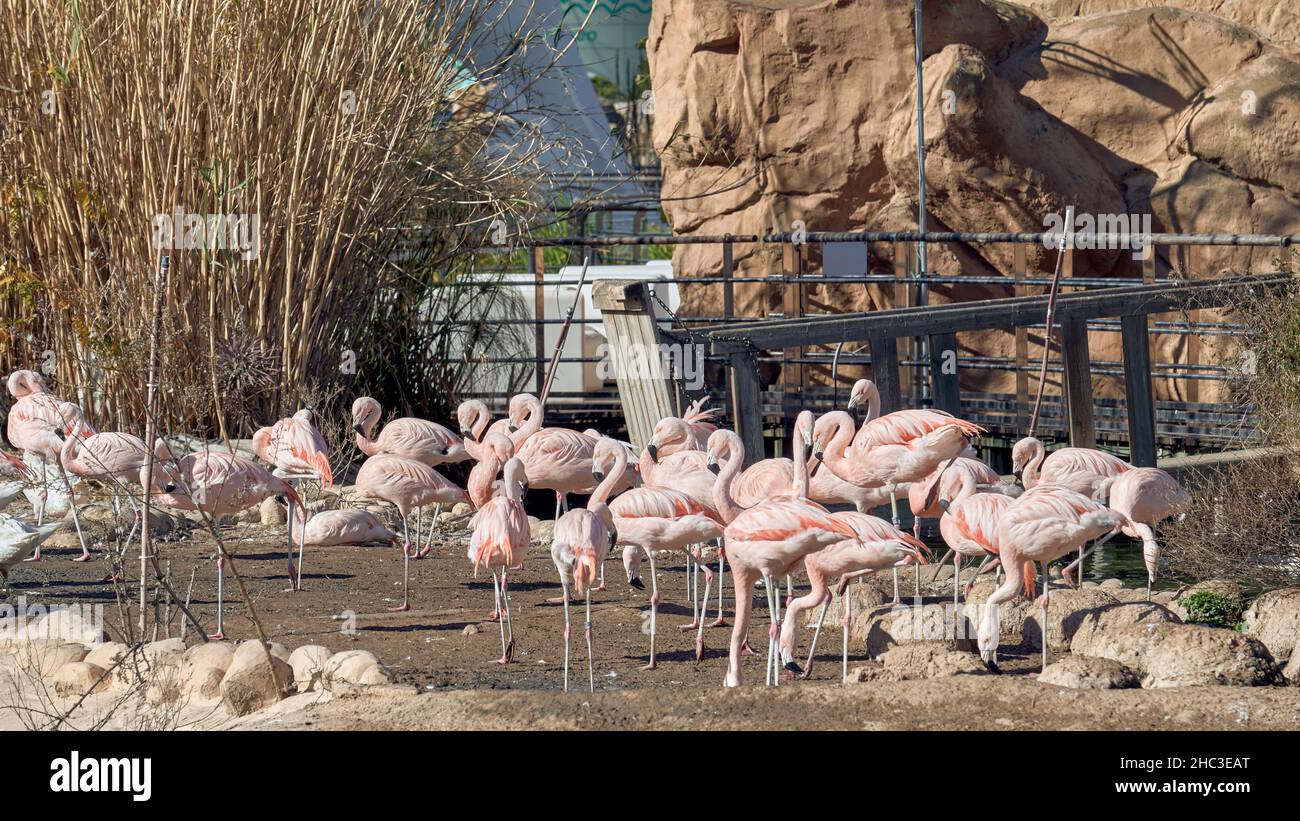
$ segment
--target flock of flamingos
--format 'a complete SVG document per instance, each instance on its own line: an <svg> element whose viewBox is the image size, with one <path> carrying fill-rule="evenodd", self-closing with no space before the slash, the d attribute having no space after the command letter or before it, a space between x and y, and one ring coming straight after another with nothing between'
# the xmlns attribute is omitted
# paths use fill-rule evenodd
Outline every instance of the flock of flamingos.
<svg viewBox="0 0 1300 821"><path fill-rule="evenodd" d="M837 578L840 596L855 576L891 569L898 602L897 567L927 562L927 546L918 538L920 517L936 518L953 560L954 603L959 595L962 559L981 559L978 574L993 567L1004 577L987 601L976 632L980 655L994 672L999 635L998 604L1035 592L1035 561L1043 566L1042 608L1049 603L1047 564L1076 550L1081 554L1063 573L1071 584L1089 543L1120 532L1141 540L1150 583L1156 577L1158 548L1152 527L1187 508L1191 498L1166 471L1139 468L1096 449L1062 448L1049 453L1038 439L1024 438L1013 447L1014 484L1005 482L969 446L980 427L940 411L916 408L882 415L876 386L864 378L853 387L848 410L866 410L860 427L849 412L800 413L794 427L792 458L747 460L740 437L711 423L714 414L697 401L681 416L662 419L642 451L595 432L544 426L544 405L530 394L513 396L507 418L492 421L486 404L470 399L457 408L459 435L434 421L394 418L374 433L383 411L375 399L360 397L351 407L357 447L367 456L355 478L356 496L392 504L400 514L404 597L399 610L409 609L409 562L429 553L419 534L424 507L468 502L474 510L467 558L492 575L504 664L515 650L507 575L523 563L530 544L530 527L521 499L530 488L554 491L557 509L551 553L564 593L565 690L569 683L570 601L584 600L589 686L593 689L591 591L603 589L605 557L619 547L629 584L643 589L642 560L649 558L651 594L649 667L654 667L659 597L655 561L665 551L684 552L697 659L701 657L713 572L701 559L705 544L718 545L718 625L722 624L721 593L730 566L736 610L724 685L739 686L755 586L765 588L770 618L766 682L777 686L784 670L807 675L794 658L796 614L832 600L829 581ZM74 485L89 479L109 486L119 515L124 498L141 518L136 494L148 484L148 445L129 433L96 433L77 406L51 395L39 373L20 369L9 376L8 440L22 455L0 454L0 511L24 492L33 503L36 525L0 514L0 574L23 561L40 561L40 544L59 527L68 508L81 536ZM360 509L328 510L309 516L295 485L302 480L334 483L326 442L305 409L254 434L255 461L221 450L200 450L176 459L161 438L153 446L152 498L163 505L221 517L277 497L288 503L289 579L299 588L304 546L399 540L375 515ZM441 464L474 459L465 489L436 471ZM911 534L899 528L898 502L904 492L918 524ZM794 599L790 578L802 567L812 587L808 594ZM221 638L223 560L218 560L218 633ZM569 494L590 495L586 508L568 509ZM893 522L869 513L888 501ZM845 666L850 608L844 596ZM92 558L83 537L79 562ZM826 504L854 509L831 513ZM418 510L414 541L409 527Z"/></svg>

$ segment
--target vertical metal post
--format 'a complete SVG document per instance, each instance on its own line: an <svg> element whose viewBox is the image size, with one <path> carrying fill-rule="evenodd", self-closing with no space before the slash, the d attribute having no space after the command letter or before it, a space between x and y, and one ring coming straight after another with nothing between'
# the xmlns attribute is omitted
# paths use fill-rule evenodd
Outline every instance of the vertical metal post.
<svg viewBox="0 0 1300 821"><path fill-rule="evenodd" d="M723 315L729 320L734 317L734 285L732 281L734 268L733 244L728 238L723 244Z"/></svg>

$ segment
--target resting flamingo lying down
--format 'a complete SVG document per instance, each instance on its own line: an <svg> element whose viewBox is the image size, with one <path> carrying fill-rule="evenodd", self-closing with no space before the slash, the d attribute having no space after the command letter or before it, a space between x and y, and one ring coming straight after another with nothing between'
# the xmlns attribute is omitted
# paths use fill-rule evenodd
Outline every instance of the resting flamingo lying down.
<svg viewBox="0 0 1300 821"><path fill-rule="evenodd" d="M394 545L398 536L376 516L368 511L357 509L324 510L312 516L304 527L296 517L292 521L294 539L300 544L312 546L377 545Z"/></svg>

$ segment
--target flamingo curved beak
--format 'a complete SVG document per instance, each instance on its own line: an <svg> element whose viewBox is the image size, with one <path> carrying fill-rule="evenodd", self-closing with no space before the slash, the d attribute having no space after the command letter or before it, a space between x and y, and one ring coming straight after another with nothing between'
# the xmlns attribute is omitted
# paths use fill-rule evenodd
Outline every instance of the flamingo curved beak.
<svg viewBox="0 0 1300 821"><path fill-rule="evenodd" d="M707 467L710 472L716 475L720 474L720 466L716 460L712 458L710 458L707 463Z"/></svg>
<svg viewBox="0 0 1300 821"><path fill-rule="evenodd" d="M477 441L472 431L462 428L460 432L462 437L470 441Z"/></svg>
<svg viewBox="0 0 1300 821"><path fill-rule="evenodd" d="M363 429L361 425L358 424L353 426L353 431L357 434L363 434Z"/></svg>
<svg viewBox="0 0 1300 821"><path fill-rule="evenodd" d="M646 446L646 450L653 462L657 464L658 462L658 447L653 443L648 443Z"/></svg>

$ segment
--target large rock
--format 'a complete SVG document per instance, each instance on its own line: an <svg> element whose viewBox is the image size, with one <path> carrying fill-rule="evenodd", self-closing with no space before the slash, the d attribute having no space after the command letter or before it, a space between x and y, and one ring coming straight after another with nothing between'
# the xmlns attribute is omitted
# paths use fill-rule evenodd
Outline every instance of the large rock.
<svg viewBox="0 0 1300 821"><path fill-rule="evenodd" d="M369 686L392 683L393 676L374 654L365 650L350 650L337 653L330 657L326 664L322 678L325 688L333 692L344 692Z"/></svg>
<svg viewBox="0 0 1300 821"><path fill-rule="evenodd" d="M1139 681L1133 671L1118 662L1109 659L1074 655L1068 655L1046 666L1036 680L1041 683L1076 689L1119 689L1136 687Z"/></svg>
<svg viewBox="0 0 1300 821"><path fill-rule="evenodd" d="M1078 619L1073 622L1073 629L1068 647L1074 654L1095 655L1091 650L1094 644L1107 632L1135 625L1159 623L1179 623L1179 618L1170 609L1153 602L1138 601L1134 602L1119 602L1095 608L1080 614Z"/></svg>
<svg viewBox="0 0 1300 821"><path fill-rule="evenodd" d="M39 639L27 642L17 653L19 665L46 679L51 679L64 664L83 661L88 652L87 646L74 642L67 642L57 639Z"/></svg>
<svg viewBox="0 0 1300 821"><path fill-rule="evenodd" d="M888 650L879 657L885 669L894 673L903 679L934 678L968 674L983 674L988 671L978 655L956 651L937 643L901 645Z"/></svg>
<svg viewBox="0 0 1300 821"><path fill-rule="evenodd" d="M1268 651L1259 641L1231 630L1161 622L1127 625L1098 632L1089 643L1089 655L1111 659L1143 675L1142 687L1149 688L1206 685L1250 686L1278 683L1279 674Z"/></svg>
<svg viewBox="0 0 1300 821"><path fill-rule="evenodd" d="M230 665L220 683L221 698L228 712L236 716L242 716L273 704L287 693L293 682L293 670L287 662L267 652L260 642L250 641L239 645L232 658Z"/></svg>
<svg viewBox="0 0 1300 821"><path fill-rule="evenodd" d="M323 678L331 657L331 652L326 647L318 645L305 645L297 648L290 654L289 661L294 673L295 684L299 692L305 692L323 687Z"/></svg>
<svg viewBox="0 0 1300 821"><path fill-rule="evenodd" d="M1050 589L1047 623L1048 646L1049 652L1059 653L1068 650L1076 632L1090 614L1097 610L1120 605L1119 601L1103 589L1066 589ZM1035 648L1042 648L1042 610L1033 606L1028 612L1022 633L1025 644Z"/></svg>
<svg viewBox="0 0 1300 821"><path fill-rule="evenodd" d="M1296 646L1297 638L1300 634L1300 588L1284 588L1267 592L1258 597L1245 614L1246 633L1262 642L1280 664L1288 661Z"/></svg>
<svg viewBox="0 0 1300 821"><path fill-rule="evenodd" d="M224 642L210 641L192 646L183 653L183 666L196 667L211 666L224 672L229 667L234 655L234 648Z"/></svg>
<svg viewBox="0 0 1300 821"><path fill-rule="evenodd" d="M65 698L78 698L88 693L105 691L111 684L104 668L83 661L65 663L54 675L52 685L56 694Z"/></svg>
<svg viewBox="0 0 1300 821"><path fill-rule="evenodd" d="M1300 17L1294 4L1188 0L1171 9L1158 0L1028 0L1049 22L1017 5L979 0L924 4L925 108L929 224L932 230L1042 230L1047 216L1074 204L1088 220L1149 213L1153 231L1291 233L1300 216ZM916 227L915 103L912 7L892 0L666 0L654 3L647 46L654 96L653 144L662 161L668 220L681 235L908 229ZM1158 258L1160 276L1180 267L1190 277L1271 269L1276 248L1208 247ZM1011 275L1010 245L932 244L928 263L940 274ZM835 284L832 277L805 285L805 297L818 310L870 310L895 306L893 285ZM1129 252L1091 250L1075 254L1075 275L1134 276L1141 265ZM783 288L755 281L735 286L736 312L754 317L783 310ZM774 245L739 243L734 256L736 277L763 276L782 269L781 249ZM723 263L717 246L678 245L673 260L679 274L718 277ZM1158 378L1157 398L1214 401L1219 385ZM684 290L682 314L715 315L721 307L721 284ZM932 303L1009 295L1005 286L931 286ZM1013 355L1007 333L972 332L962 343L971 355ZM967 369L961 374L964 387L1013 392L1012 373ZM1162 335L1152 338L1153 356L1168 362L1186 363L1190 349L1182 336ZM1095 359L1120 359L1118 335L1094 331L1090 340ZM883 242L863 249L873 272L891 269L894 250ZM804 270L831 274L819 244L802 248ZM1030 247L1028 275L1050 274L1055 255ZM1092 388L1103 395L1123 396L1118 378L1101 374ZM1222 355L1213 340L1200 346L1200 361L1215 364ZM764 378L777 378L779 365L765 365ZM1030 358L1042 350L1031 335Z"/></svg>

